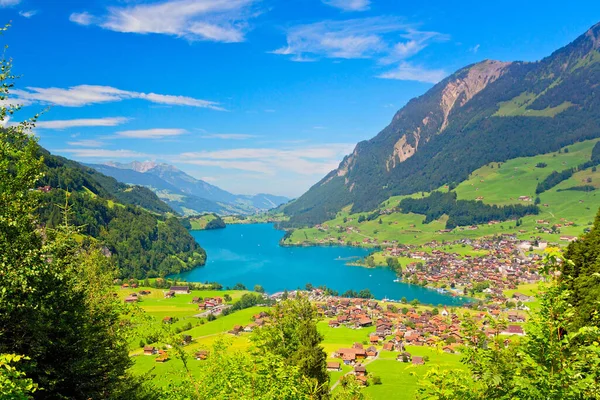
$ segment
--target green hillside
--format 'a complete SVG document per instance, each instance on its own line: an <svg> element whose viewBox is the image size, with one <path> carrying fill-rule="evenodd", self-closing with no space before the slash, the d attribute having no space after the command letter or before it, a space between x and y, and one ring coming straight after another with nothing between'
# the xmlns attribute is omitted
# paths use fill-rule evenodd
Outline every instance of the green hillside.
<svg viewBox="0 0 600 400"><path fill-rule="evenodd" d="M283 209L290 218L289 227L309 226L334 218L344 207L351 206L352 212L365 212L376 208L380 203L393 196L432 191L445 185L453 186L468 179L474 171L491 163L502 163L520 157L528 157L555 152L560 148L600 137L600 87L594 83L600 81L600 23L572 43L537 62L500 62L487 60L464 68L440 82L423 95L412 100L395 115L391 123L371 140L360 142L352 153L343 160L337 169L330 173L303 195Z"/></svg>
<svg viewBox="0 0 600 400"><path fill-rule="evenodd" d="M67 197L70 209L69 223L79 226L83 235L81 239L83 245L87 246L99 242L118 268L120 277L131 277L138 278L162 276L187 270L204 264L206 257L204 250L196 243L187 230L175 216L172 209L163 202L150 190L143 187L126 185L74 161L52 155L45 150L39 149L44 158L44 175L38 183L42 195L38 212L41 222L48 228L58 227L64 220L64 207Z"/></svg>
<svg viewBox="0 0 600 400"><path fill-rule="evenodd" d="M382 245L385 241L419 245L432 241L452 241L464 238L474 238L505 233L511 233L525 240L535 237L557 243L567 244L560 236L579 236L590 226L600 205L600 192L592 191L564 190L585 185L600 188L600 172L593 166L576 173L553 188L540 194L539 214L522 217L518 227L514 219L491 225L480 223L475 231L460 227L448 232L440 232L446 228L447 215L425 225L425 215L397 212L397 207L406 196L394 196L385 201L374 211L365 213L351 213L348 206L333 219L314 227L296 230L284 241L287 245L340 243L365 246ZM554 152L532 157L517 158L503 163L492 163L475 170L468 178L451 191L461 200L479 200L485 204L502 206L520 204L533 204L537 184L554 171L575 167L590 160L594 146L600 140L594 139L569 146ZM553 233L542 233L538 228L550 228L554 225L563 225ZM409 196L416 199L429 196L428 192ZM520 196L529 196L530 202L519 201ZM538 224L537 220L545 220L544 224ZM441 187L441 191L447 191L448 187ZM360 223L361 216L366 219ZM373 244L368 240L377 240Z"/></svg>

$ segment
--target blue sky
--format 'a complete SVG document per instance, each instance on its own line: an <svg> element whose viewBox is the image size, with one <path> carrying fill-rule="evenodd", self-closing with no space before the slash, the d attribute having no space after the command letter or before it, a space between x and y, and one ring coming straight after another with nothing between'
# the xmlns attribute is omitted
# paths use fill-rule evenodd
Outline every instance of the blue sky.
<svg viewBox="0 0 600 400"><path fill-rule="evenodd" d="M13 119L24 119L49 107L35 129L42 145L55 153L90 164L110 161L153 160L171 163L194 176L236 193L268 193L299 196L339 163L358 141L371 138L389 123L395 112L411 98L426 92L434 83L463 66L485 59L535 61L568 43L600 20L600 1L463 1L450 4L446 1L329 0L0 0L0 23L13 23L1 41L10 46L6 54L14 59L14 72L20 75L11 100L25 106Z"/></svg>

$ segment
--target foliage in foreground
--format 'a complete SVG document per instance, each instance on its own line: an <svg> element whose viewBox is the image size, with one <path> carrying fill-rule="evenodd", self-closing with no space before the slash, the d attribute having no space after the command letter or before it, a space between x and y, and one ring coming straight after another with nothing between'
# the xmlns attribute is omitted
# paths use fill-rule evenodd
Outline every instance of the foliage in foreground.
<svg viewBox="0 0 600 400"><path fill-rule="evenodd" d="M138 381L128 377L126 371L130 364L126 335L128 328L122 321L122 304L112 295L111 288L114 272L108 261L97 248L83 251L75 239L77 231L69 225L68 207L64 207L64 222L55 230L39 228L35 217L39 198L37 192L32 190L41 175L43 159L39 155L36 140L29 132L32 122L0 129L0 391L0 398L74 399L147 398L139 388ZM5 99L12 82L9 62L1 60L0 89L0 105ZM2 106L0 110L0 120L4 120L16 110Z"/></svg>

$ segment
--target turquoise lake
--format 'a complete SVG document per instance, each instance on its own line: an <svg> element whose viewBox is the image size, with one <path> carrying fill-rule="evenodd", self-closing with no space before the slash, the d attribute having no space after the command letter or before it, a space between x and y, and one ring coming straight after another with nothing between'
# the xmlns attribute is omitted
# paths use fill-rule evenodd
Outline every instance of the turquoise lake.
<svg viewBox="0 0 600 400"><path fill-rule="evenodd" d="M226 287L231 287L240 282L250 289L259 284L270 294L285 290L304 288L307 282L317 286L324 285L341 293L350 289L357 291L367 288L379 299L385 298L399 300L405 296L408 300L417 299L423 303L433 304L456 305L464 303L460 298L444 295L432 290L400 282L394 282L395 274L388 268L368 268L345 265L349 262L369 255L369 250L350 247L280 247L279 241L285 233L277 230L270 224L248 224L246 225L230 225L223 229L191 232L195 239L207 252L208 257L206 265L181 274L178 277L190 282L217 282Z"/></svg>

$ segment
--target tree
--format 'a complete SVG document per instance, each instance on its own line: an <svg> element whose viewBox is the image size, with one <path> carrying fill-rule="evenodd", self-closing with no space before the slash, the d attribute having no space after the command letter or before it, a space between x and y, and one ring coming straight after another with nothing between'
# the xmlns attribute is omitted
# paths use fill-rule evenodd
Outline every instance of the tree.
<svg viewBox="0 0 600 400"><path fill-rule="evenodd" d="M29 132L36 120L0 129L0 288L0 352L3 356L2 379L6 378L6 371L12 371L11 362L18 359L23 371L27 371L27 386L38 384L40 389L35 398L66 398L79 399L117 397L125 398L125 391L138 389L137 382L128 377L126 371L130 364L126 334L129 326L122 323L121 302L112 296L112 284L115 272L106 257L97 249L82 249L75 237L78 230L69 225L68 206L64 209L62 226L57 229L37 229L36 216L39 197L35 187L42 174L42 161L36 140ZM0 79L0 104L5 100L12 83L9 62L2 60ZM14 113L15 109L0 105L0 121ZM11 381L20 385L23 376L12 375Z"/></svg>
<svg viewBox="0 0 600 400"><path fill-rule="evenodd" d="M568 247L565 253L565 257L573 262L571 263L564 263L562 268L563 280L570 291L569 300L575 308L575 313L573 321L575 327L579 327L584 326L593 322L594 316L599 310L598 300L600 297L600 211L596 217L592 228L589 233L585 234L581 239L571 243Z"/></svg>
<svg viewBox="0 0 600 400"><path fill-rule="evenodd" d="M291 366L295 366L311 381L316 389L317 398L326 398L328 394L329 376L326 369L327 356L321 344L324 338L317 329L318 315L315 305L311 304L307 297L299 295L295 298L282 301L276 305L270 313L269 323L254 332L251 339L259 354L269 353L279 357Z"/></svg>
<svg viewBox="0 0 600 400"><path fill-rule="evenodd" d="M232 289L233 290L247 290L247 288L241 283L236 283Z"/></svg>
<svg viewBox="0 0 600 400"><path fill-rule="evenodd" d="M230 302L232 301L232 297L227 293L226 294L225 293L223 297L225 301L226 302Z"/></svg>
<svg viewBox="0 0 600 400"><path fill-rule="evenodd" d="M265 292L264 288L260 285L258 285L258 284L254 286L254 291L259 293L263 293Z"/></svg>
<svg viewBox="0 0 600 400"><path fill-rule="evenodd" d="M300 368L294 365L289 365L283 358L268 352L261 354L250 354L231 349L230 343L222 339L217 339L207 360L203 361L198 374L191 374L187 364L187 359L184 352L180 355L186 372L183 382L171 383L161 394L161 398L172 400L204 400L237 398L242 399L250 398L260 400L283 399L291 399L306 400L315 399L314 388L304 376Z"/></svg>

